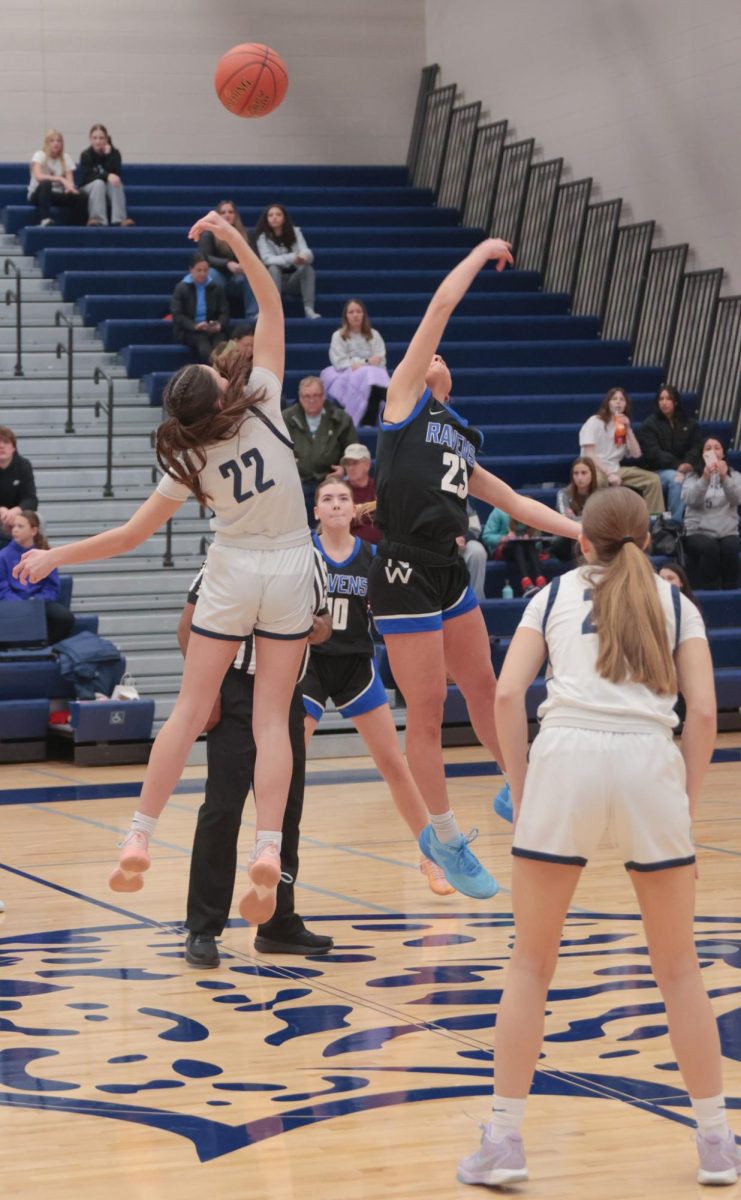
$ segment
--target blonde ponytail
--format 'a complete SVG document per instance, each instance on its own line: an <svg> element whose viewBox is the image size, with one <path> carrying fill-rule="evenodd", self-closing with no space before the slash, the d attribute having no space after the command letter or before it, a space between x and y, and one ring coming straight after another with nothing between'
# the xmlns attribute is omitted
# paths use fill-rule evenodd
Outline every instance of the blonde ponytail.
<svg viewBox="0 0 741 1200"><path fill-rule="evenodd" d="M642 498L625 488L603 489L589 497L583 512L583 533L593 545L600 570L594 572L590 580L593 590L592 619L597 631L599 647L597 669L599 675L615 683L627 681L643 684L658 695L673 695L677 689L676 673L668 636L664 612L660 602L654 571L643 549L648 535L648 511Z"/></svg>

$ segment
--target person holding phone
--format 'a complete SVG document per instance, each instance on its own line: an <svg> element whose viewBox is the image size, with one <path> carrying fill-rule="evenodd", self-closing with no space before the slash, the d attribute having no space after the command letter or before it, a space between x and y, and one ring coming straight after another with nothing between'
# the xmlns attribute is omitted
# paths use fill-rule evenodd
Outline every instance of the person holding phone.
<svg viewBox="0 0 741 1200"><path fill-rule="evenodd" d="M690 581L694 587L710 590L733 589L739 587L739 505L741 501L741 476L728 466L723 446L717 438L709 437L703 442L701 457L685 480L682 491L682 498L685 504L685 543Z"/></svg>
<svg viewBox="0 0 741 1200"><path fill-rule="evenodd" d="M120 151L115 147L106 127L101 124L94 124L89 131L89 145L80 155L80 185L88 200L88 226L105 226L109 224L109 207L110 211L110 224L117 226L132 226L136 223L128 216L126 198L122 180L122 160Z"/></svg>
<svg viewBox="0 0 741 1200"><path fill-rule="evenodd" d="M230 320L230 316L225 289L211 280L208 259L198 250L191 257L189 270L175 288L171 301L171 310L173 321L173 334L176 340L189 346L195 351L199 362L208 364L216 346L226 340L226 330Z"/></svg>

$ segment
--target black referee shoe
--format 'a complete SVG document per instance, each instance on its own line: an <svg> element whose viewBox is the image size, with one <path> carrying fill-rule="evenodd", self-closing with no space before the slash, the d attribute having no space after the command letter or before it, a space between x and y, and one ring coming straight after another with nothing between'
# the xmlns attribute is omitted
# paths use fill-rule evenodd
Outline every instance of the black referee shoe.
<svg viewBox="0 0 741 1200"><path fill-rule="evenodd" d="M292 929L284 932L276 931L276 936L266 936L258 932L255 937L254 944L255 951L266 954L319 955L327 953L334 947L333 939L328 936L314 934L302 926L298 929Z"/></svg>
<svg viewBox="0 0 741 1200"><path fill-rule="evenodd" d="M207 934L195 934L189 932L186 939L185 948L185 961L195 967L206 969L217 968L221 964L215 937Z"/></svg>

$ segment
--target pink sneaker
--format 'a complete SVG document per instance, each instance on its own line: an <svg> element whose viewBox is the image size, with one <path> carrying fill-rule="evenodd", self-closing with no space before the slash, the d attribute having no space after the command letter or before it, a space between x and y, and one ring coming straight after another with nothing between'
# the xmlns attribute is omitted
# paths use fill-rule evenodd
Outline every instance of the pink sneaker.
<svg viewBox="0 0 741 1200"><path fill-rule="evenodd" d="M279 848L273 843L267 843L259 850L254 851L248 871L252 884L239 902L239 913L248 924L257 925L267 922L275 912L276 902L276 890L281 878L281 862Z"/></svg>
<svg viewBox="0 0 741 1200"><path fill-rule="evenodd" d="M452 895L456 893L456 889L449 884L441 867L430 859L423 857L420 862L419 867L420 871L427 881L429 887L432 892L437 895L442 896Z"/></svg>
<svg viewBox="0 0 741 1200"><path fill-rule="evenodd" d="M696 1132L696 1141L700 1163L697 1176L698 1183L709 1185L731 1185L741 1177L741 1147L737 1143L733 1133L729 1130L726 1135L712 1133L704 1135Z"/></svg>
<svg viewBox="0 0 741 1200"><path fill-rule="evenodd" d="M148 844L149 840L146 834L132 830L121 844L121 851L118 865L109 878L109 887L115 892L131 893L139 891L143 886L142 874L149 869L151 862L148 850Z"/></svg>
<svg viewBox="0 0 741 1200"><path fill-rule="evenodd" d="M522 1138L519 1134L509 1133L502 1139L496 1141L491 1138L490 1125L482 1126L482 1137L480 1147L473 1153L459 1162L457 1174L457 1181L468 1184L482 1184L490 1186L501 1186L528 1180L528 1175Z"/></svg>

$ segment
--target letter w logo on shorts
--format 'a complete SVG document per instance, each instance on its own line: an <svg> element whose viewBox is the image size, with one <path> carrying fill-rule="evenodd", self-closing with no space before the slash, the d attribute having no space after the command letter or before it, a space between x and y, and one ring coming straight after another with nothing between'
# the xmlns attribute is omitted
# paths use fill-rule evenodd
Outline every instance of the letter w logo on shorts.
<svg viewBox="0 0 741 1200"><path fill-rule="evenodd" d="M391 567L392 560L388 560L385 571L388 581L393 584L398 578L402 584L408 584L412 572L412 568L410 564L406 562L399 562L398 565Z"/></svg>

